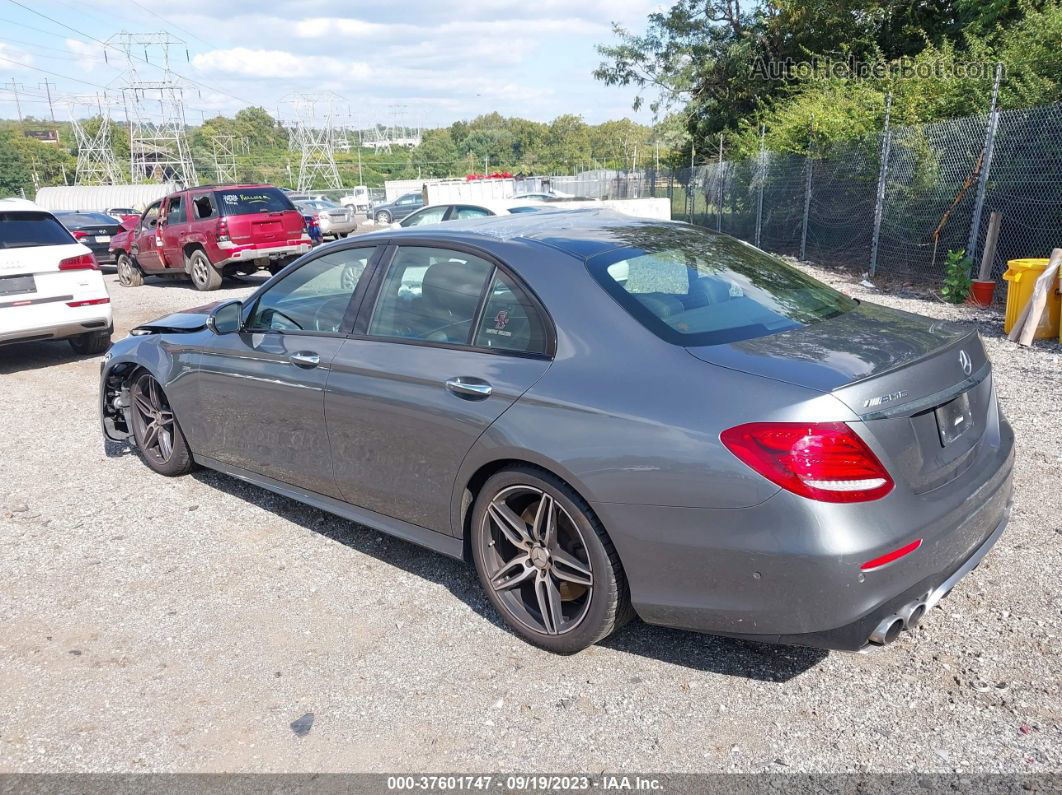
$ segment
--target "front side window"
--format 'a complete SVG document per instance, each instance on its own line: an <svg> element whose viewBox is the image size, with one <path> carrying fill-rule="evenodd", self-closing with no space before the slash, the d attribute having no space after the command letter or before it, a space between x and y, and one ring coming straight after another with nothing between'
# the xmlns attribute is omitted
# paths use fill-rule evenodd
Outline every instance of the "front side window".
<svg viewBox="0 0 1062 795"><path fill-rule="evenodd" d="M546 332L544 323L535 305L521 288L508 276L500 271L496 271L478 327L474 342L476 346L512 352L541 354L546 352Z"/></svg>
<svg viewBox="0 0 1062 795"><path fill-rule="evenodd" d="M710 345L761 337L814 323L851 310L856 302L775 258L737 240L691 228L662 225L658 227L631 227L627 235L630 245L589 259L590 274L631 314L654 333L668 341L685 346ZM624 230L617 230L617 237L624 238Z"/></svg>
<svg viewBox="0 0 1062 795"><path fill-rule="evenodd" d="M351 299L375 251L374 246L332 252L310 261L268 288L260 297L248 321L247 328L252 331L339 333Z"/></svg>
<svg viewBox="0 0 1062 795"><path fill-rule="evenodd" d="M382 285L368 330L370 335L397 338L461 344L469 343L475 316L493 269L492 264L478 257L461 252L437 248L406 246L398 249Z"/></svg>
<svg viewBox="0 0 1062 795"><path fill-rule="evenodd" d="M410 216L402 226L413 226L438 223L442 221L448 208L447 206L425 208Z"/></svg>

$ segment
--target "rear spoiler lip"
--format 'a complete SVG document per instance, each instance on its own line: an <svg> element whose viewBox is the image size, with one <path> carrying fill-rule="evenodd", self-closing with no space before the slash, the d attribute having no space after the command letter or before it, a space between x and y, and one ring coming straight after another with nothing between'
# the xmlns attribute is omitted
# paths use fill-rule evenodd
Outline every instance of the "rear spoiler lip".
<svg viewBox="0 0 1062 795"><path fill-rule="evenodd" d="M987 360L979 370L961 381L945 389L915 400L891 405L887 408L859 414L861 420L870 420L887 419L902 416L908 416L944 404L960 394L980 384L991 372L991 363Z"/></svg>

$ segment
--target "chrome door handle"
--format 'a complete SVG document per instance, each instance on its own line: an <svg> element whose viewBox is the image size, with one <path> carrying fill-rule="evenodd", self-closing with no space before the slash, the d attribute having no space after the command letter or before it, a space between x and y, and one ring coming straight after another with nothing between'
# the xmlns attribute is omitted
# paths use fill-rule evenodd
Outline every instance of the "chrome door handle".
<svg viewBox="0 0 1062 795"><path fill-rule="evenodd" d="M288 360L294 365L308 369L313 368L318 366L320 362L320 356L312 352L300 352L292 354Z"/></svg>
<svg viewBox="0 0 1062 795"><path fill-rule="evenodd" d="M478 379L456 377L447 380L445 383L447 389L460 397L475 399L482 399L491 395L492 391L492 386L488 383Z"/></svg>

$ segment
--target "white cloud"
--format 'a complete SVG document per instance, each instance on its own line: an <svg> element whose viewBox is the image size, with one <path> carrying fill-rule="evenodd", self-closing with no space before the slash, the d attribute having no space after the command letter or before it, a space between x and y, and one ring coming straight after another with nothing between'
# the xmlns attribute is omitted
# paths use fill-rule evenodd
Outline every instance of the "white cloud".
<svg viewBox="0 0 1062 795"><path fill-rule="evenodd" d="M346 77L352 79L365 79L370 73L368 65L363 62L348 60L329 56L301 55L282 50L258 49L236 47L197 54L191 61L196 71L206 76L222 74L266 79L271 78Z"/></svg>
<svg viewBox="0 0 1062 795"><path fill-rule="evenodd" d="M27 52L11 45L0 42L0 58L2 58L3 69L1 71L20 71L19 67L33 66L35 62L33 56Z"/></svg>

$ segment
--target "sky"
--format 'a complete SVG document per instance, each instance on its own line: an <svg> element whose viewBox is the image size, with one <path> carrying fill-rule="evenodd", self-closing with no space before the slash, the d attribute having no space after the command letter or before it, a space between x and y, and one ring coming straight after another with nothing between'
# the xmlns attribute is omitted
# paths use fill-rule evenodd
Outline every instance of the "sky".
<svg viewBox="0 0 1062 795"><path fill-rule="evenodd" d="M124 118L120 91L130 66L114 36L120 33L164 33L181 41L170 48L170 67L187 81L184 96L187 122L194 124L219 113L229 115L247 105L259 105L288 121L297 116L296 95L316 96L319 117L331 105L336 124L362 128L376 123L436 127L492 111L545 122L566 112L581 115L589 124L626 117L650 123L648 111L632 111L633 90L603 85L591 75L600 60L594 45L613 41L612 22L641 31L648 14L661 5L651 0L394 0L390 2L183 0L179 3L154 3L149 0L0 0L0 117L15 118L14 90L21 98L23 115L48 118L50 89L57 120L95 115L96 95L105 92L114 118ZM141 80L161 80L162 49L136 44L132 62Z"/></svg>

